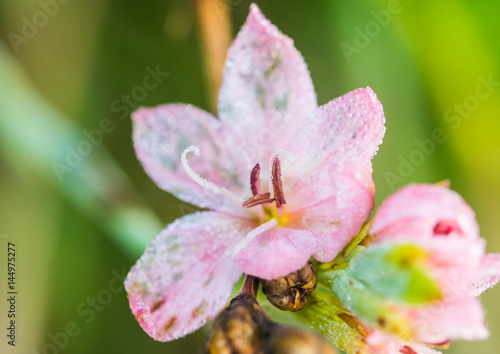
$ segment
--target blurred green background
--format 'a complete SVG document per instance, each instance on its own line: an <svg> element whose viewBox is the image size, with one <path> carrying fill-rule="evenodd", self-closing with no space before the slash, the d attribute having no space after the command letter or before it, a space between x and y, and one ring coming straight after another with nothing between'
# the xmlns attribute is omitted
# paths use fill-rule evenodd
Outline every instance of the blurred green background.
<svg viewBox="0 0 500 354"><path fill-rule="evenodd" d="M194 209L157 188L144 172L133 153L129 113L138 105L154 106L167 102L187 102L213 112L214 83L206 69L211 60L200 21L202 4L211 16L209 27L233 38L248 13L250 1L236 0L119 1L109 0L2 0L0 6L0 248L3 263L7 241L17 244L18 329L17 348L7 348L4 334L0 343L1 353L197 353L205 338L203 330L171 343L156 343L141 330L130 312L121 278L139 257L148 241L166 224ZM450 0L434 1L302 1L256 1L268 18L293 40L308 64L320 105L355 88L371 86L385 107L387 132L383 144L374 160L374 177L377 188L377 204L398 187L411 182L435 182L449 178L452 188L460 192L475 210L490 252L500 252L499 218L500 202L500 67L499 3L495 1ZM483 342L454 342L447 353L497 353L500 346L500 287L483 294L491 337ZM149 90L140 89L149 70L158 68L169 76L159 78L156 88ZM0 328L7 327L6 302L1 301ZM79 147L87 155L79 160L70 152ZM5 295L6 277L2 273L0 291ZM106 131L101 137L94 130Z"/></svg>

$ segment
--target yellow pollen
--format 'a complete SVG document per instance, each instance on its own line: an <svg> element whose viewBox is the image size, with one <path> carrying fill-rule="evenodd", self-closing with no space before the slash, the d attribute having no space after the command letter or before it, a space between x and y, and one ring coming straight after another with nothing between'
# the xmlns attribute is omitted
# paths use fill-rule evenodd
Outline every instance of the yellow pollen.
<svg viewBox="0 0 500 354"><path fill-rule="evenodd" d="M264 222L266 222L272 219L276 219L278 222L278 226L286 226L287 223L290 218L283 205L278 211L278 208L274 205L264 205L263 208L266 218Z"/></svg>

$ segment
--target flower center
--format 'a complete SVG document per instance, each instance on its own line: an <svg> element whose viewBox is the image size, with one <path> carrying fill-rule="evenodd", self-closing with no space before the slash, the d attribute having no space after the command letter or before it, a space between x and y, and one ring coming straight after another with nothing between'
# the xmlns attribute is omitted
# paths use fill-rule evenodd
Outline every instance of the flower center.
<svg viewBox="0 0 500 354"><path fill-rule="evenodd" d="M250 172L250 188L253 196L245 200L241 205L246 208L254 208L260 220L260 225L247 234L245 238L236 244L228 253L230 255L235 255L248 245L254 238L260 234L277 226L284 226L288 220L289 216L285 212L283 206L286 202L282 185L281 164L278 155L285 154L293 163L294 159L293 154L284 150L279 150L271 157L271 185L270 187L273 191L273 198L270 192L262 193L260 179L260 174L261 168L258 162ZM272 205L274 201L275 205Z"/></svg>
<svg viewBox="0 0 500 354"><path fill-rule="evenodd" d="M213 192L224 196L236 202L246 208L254 208L261 224L265 224L274 219L277 225L284 226L288 219L283 207L286 201L283 189L281 169L281 163L278 155L283 155L294 163L294 157L291 152L284 150L279 150L275 152L271 158L270 176L271 176L269 189L273 192L271 197L271 192L262 193L260 179L260 174L261 168L258 162L250 172L250 188L253 196L245 200L226 188L218 186L208 181L192 170L187 160L187 156L190 152L199 157L200 153L199 147L194 146L190 146L181 154L181 163L186 173L190 176L192 180L204 188Z"/></svg>
<svg viewBox="0 0 500 354"><path fill-rule="evenodd" d="M279 209L271 205L272 206L263 206L264 216L265 216L264 221L266 222L273 219L277 220L278 226L285 226L288 221L291 217L281 208Z"/></svg>
<svg viewBox="0 0 500 354"><path fill-rule="evenodd" d="M246 208L251 208L261 206L261 210L263 211L261 219L267 222L272 219L276 219L279 225L284 225L287 218L282 206L287 203L284 194L282 182L281 165L279 158L276 153L273 157L271 169L271 184L273 192L273 198L270 192L264 193L261 192L260 173L261 169L259 163L257 163L250 173L250 185L252 196L243 202L242 206ZM275 202L275 206L271 205Z"/></svg>
<svg viewBox="0 0 500 354"><path fill-rule="evenodd" d="M245 200L242 204L243 207L250 208L259 205L275 203L277 208L281 208L286 202L283 190L281 175L281 164L278 156L276 156L272 163L271 177L273 193L274 197L271 197L271 193L261 193L260 178L260 165L258 162L250 173L250 186L253 196Z"/></svg>

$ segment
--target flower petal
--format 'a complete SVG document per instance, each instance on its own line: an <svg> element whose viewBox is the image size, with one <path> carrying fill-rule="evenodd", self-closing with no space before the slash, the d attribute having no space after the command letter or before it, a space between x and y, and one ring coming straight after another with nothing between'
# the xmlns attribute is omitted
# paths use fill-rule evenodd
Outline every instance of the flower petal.
<svg viewBox="0 0 500 354"><path fill-rule="evenodd" d="M375 188L371 173L371 159L377 150L385 131L384 124L385 120L382 107L371 88L353 91L319 108L315 114L304 120L303 127L297 133L296 141L289 148L296 157L297 162L291 169L283 169L283 183L287 200L286 210L294 215L294 227L310 229L316 234L320 246L315 258L322 262L329 262L358 232L369 216L373 207Z"/></svg>
<svg viewBox="0 0 500 354"><path fill-rule="evenodd" d="M484 254L485 244L485 240L480 238L474 240L458 238L436 238L413 241L413 242L421 245L429 251L430 259L430 265L433 276L439 283L442 292L446 299L453 299L465 297L470 297L470 287L474 280L479 280L480 276L480 264Z"/></svg>
<svg viewBox="0 0 500 354"><path fill-rule="evenodd" d="M167 341L181 337L197 329L219 312L228 301L234 284L241 276L241 272L235 264L224 255L225 251L244 236L253 227L248 221L216 212L202 212L189 215L177 220L160 233L148 247L143 255L129 273L125 283L132 311L145 331L156 340Z"/></svg>
<svg viewBox="0 0 500 354"><path fill-rule="evenodd" d="M152 108L140 108L133 113L134 127L133 132L135 149L138 157L146 171L161 188L173 194L184 201L203 207L231 212L245 213L244 209L233 201L202 187L191 179L181 164L181 156L186 148L195 145L200 149L200 156L188 155L189 166L198 174L208 181L242 196L248 193L248 171L239 170L241 166L232 154L230 145L227 141L228 132L219 121L209 114L193 106L181 104L171 104Z"/></svg>
<svg viewBox="0 0 500 354"><path fill-rule="evenodd" d="M303 123L292 142L293 146L308 147L296 152L299 164L313 166L321 163L326 159L337 163L343 161L355 160L368 161L375 155L385 133L385 119L383 108L376 95L370 87L363 89L357 89L331 101L317 109L312 115L305 117ZM331 159L332 154L335 158Z"/></svg>
<svg viewBox="0 0 500 354"><path fill-rule="evenodd" d="M405 346L411 348L415 353L420 354L442 354L442 352L440 352L426 346L426 345L419 343L405 343ZM400 351L400 353L404 353L402 352ZM410 353L412 352L410 351L409 351Z"/></svg>
<svg viewBox="0 0 500 354"><path fill-rule="evenodd" d="M483 256L483 257L475 275L475 279L469 287L470 294L475 297L480 295L490 288L497 284L500 280L500 254L496 253L490 253Z"/></svg>
<svg viewBox="0 0 500 354"><path fill-rule="evenodd" d="M290 227L312 231L318 240L319 250L314 256L319 262L329 262L336 256L351 239L355 237L370 214L373 207L375 189L371 175L370 161L355 161L341 163L336 165L326 164L323 170L311 171L311 178L300 179L302 185L296 184L295 193L290 194L289 203L285 206L293 214L289 223Z"/></svg>
<svg viewBox="0 0 500 354"><path fill-rule="evenodd" d="M370 354L414 354L412 353L421 354L441 354L441 353L420 343L402 341L390 336L379 330L373 330L368 335L365 340L368 347L365 351Z"/></svg>
<svg viewBox="0 0 500 354"><path fill-rule="evenodd" d="M489 333L484 321L485 313L481 303L477 298L464 298L448 302L436 302L436 305L413 309L408 309L408 315L412 322L416 331L416 339L421 342L430 343L440 343L451 339L476 340L482 340L488 337Z"/></svg>
<svg viewBox="0 0 500 354"><path fill-rule="evenodd" d="M223 82L219 96L219 117L235 131L238 143L248 163L248 171L258 162L267 161L275 150L283 148L283 142L289 139L298 124L317 108L316 97L307 67L301 55L295 48L292 40L284 35L265 17L254 3L246 21L229 50L224 71Z"/></svg>
<svg viewBox="0 0 500 354"><path fill-rule="evenodd" d="M353 91L322 106L311 116L305 119L302 127L296 134L291 146L287 147L295 156L297 162L290 168L283 168L283 183L288 203L287 207L292 213L333 197L343 197L344 187L340 184L334 186L338 173L349 176L354 180L349 184L358 183L361 188L371 190L373 195L375 189L372 178L372 172L371 159L376 152L385 132L384 124L385 120L382 107L376 96L370 88ZM361 201L354 199L345 202L345 206L349 208L355 208L361 205ZM373 205L373 200L369 203L371 212Z"/></svg>
<svg viewBox="0 0 500 354"><path fill-rule="evenodd" d="M402 188L385 200L378 209L371 227L371 234L377 234L377 240L392 238L399 238L403 236L413 237L417 239L430 238L437 236L451 236L475 239L479 237L479 231L474 212L467 204L459 194L445 187L429 184L414 184Z"/></svg>
<svg viewBox="0 0 500 354"><path fill-rule="evenodd" d="M282 227L275 227L259 234L252 239L245 248L230 257L232 260L239 265L240 269L244 272L257 277L269 280L275 279L289 274L302 268L317 249L317 242L312 232L303 230L298 230Z"/></svg>

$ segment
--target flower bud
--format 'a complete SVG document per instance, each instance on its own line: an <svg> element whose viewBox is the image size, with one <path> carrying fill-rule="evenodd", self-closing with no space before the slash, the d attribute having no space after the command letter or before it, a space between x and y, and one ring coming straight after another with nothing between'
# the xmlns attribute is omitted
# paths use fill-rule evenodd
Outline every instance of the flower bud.
<svg viewBox="0 0 500 354"><path fill-rule="evenodd" d="M319 335L313 332L307 330L275 324L269 329L270 335L264 346L264 354L334 354L336 353L332 346L324 339Z"/></svg>
<svg viewBox="0 0 500 354"><path fill-rule="evenodd" d="M263 311L253 297L244 293L234 298L226 309L220 313L213 323L205 345L204 353L216 354L231 354L235 353L242 354L262 354L262 340L264 336L265 327L263 325L264 322L270 321L268 317Z"/></svg>
<svg viewBox="0 0 500 354"><path fill-rule="evenodd" d="M313 292L316 287L316 272L313 264L309 261L303 268L287 276L272 280L259 279L259 280L268 299L273 305L282 310L289 311L298 311L304 308L307 302L308 296Z"/></svg>
<svg viewBox="0 0 500 354"><path fill-rule="evenodd" d="M316 333L298 328L285 326L273 322L261 308L252 294L240 292L231 302L226 309L217 316L213 323L208 336L203 353L208 354L313 354L334 354L335 352L328 342Z"/></svg>

